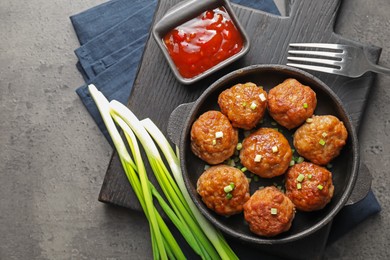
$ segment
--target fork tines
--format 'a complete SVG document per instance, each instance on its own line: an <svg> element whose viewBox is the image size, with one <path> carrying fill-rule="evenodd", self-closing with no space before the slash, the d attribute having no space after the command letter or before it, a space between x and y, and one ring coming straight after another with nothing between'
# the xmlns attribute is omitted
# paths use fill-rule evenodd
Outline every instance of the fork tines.
<svg viewBox="0 0 390 260"><path fill-rule="evenodd" d="M287 65L300 68L331 73L336 73L341 67L344 54L341 44L308 43L289 43L290 50L288 51L289 57L286 59L293 62L288 62Z"/></svg>

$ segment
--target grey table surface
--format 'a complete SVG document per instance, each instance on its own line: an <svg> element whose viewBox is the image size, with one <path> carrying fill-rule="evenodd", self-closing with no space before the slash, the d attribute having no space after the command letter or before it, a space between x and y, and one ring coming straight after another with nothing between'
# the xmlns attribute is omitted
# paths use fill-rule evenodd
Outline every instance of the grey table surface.
<svg viewBox="0 0 390 260"><path fill-rule="evenodd" d="M75 66L76 58L73 52L79 45L68 17L105 1L99 0L54 0L50 1L38 0L27 1L15 0L1 0L0 5L0 148L0 259L151 259L151 253L147 223L142 214L100 203L97 199L112 150L77 96L74 90L84 82ZM325 250L324 259L390 259L390 178L389 174L390 164L390 78L379 74L370 96L359 134L362 161L369 167L373 176L372 188L383 208L381 213L371 217ZM336 32L350 39L384 48L379 63L390 68L390 0L344 0L336 27Z"/></svg>

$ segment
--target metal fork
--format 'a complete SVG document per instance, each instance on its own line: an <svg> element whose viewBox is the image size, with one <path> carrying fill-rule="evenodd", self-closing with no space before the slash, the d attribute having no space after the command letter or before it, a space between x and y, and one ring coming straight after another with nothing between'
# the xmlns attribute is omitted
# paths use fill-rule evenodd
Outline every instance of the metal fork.
<svg viewBox="0 0 390 260"><path fill-rule="evenodd" d="M291 43L290 46L288 61L287 65L295 67L334 74L342 75L350 77L357 77L361 76L368 71L390 75L390 69L375 64L368 60L364 52L363 48L339 44L311 43Z"/></svg>

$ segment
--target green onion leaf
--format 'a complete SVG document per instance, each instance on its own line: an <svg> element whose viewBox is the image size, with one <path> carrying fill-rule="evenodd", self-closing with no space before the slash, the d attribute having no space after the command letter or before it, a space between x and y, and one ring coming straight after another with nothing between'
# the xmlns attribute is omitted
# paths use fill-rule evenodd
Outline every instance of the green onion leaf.
<svg viewBox="0 0 390 260"><path fill-rule="evenodd" d="M304 174L299 174L297 178L298 183L299 182L302 182L303 181L305 177Z"/></svg>

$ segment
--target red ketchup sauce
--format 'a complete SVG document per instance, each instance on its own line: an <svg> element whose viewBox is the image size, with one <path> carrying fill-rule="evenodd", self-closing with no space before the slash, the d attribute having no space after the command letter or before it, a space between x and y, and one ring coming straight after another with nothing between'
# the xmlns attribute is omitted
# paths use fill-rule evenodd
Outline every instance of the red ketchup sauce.
<svg viewBox="0 0 390 260"><path fill-rule="evenodd" d="M168 51L180 74L185 78L192 78L211 68L215 65L239 52L243 46L243 39L224 7L220 7L213 10L209 10L177 27L172 30L165 36L163 40Z"/></svg>

